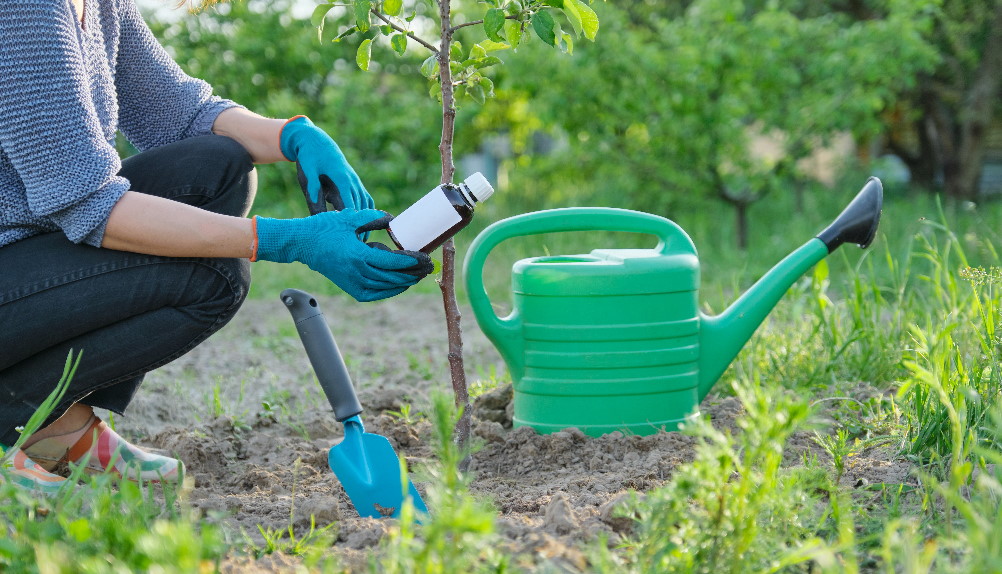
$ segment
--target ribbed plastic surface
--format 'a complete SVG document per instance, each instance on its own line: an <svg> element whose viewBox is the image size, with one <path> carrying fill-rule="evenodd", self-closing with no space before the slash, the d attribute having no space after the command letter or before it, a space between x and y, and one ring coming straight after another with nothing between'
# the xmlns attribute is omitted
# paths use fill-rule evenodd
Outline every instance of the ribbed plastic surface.
<svg viewBox="0 0 1002 574"><path fill-rule="evenodd" d="M573 425L592 437L618 430L642 436L662 429L673 430L694 413L698 384L699 324L697 293L699 266L693 254L663 255L653 250L596 250L586 255L541 257L518 261L513 270L514 301L522 319L524 374L514 385L515 426L531 426L539 432L554 432Z"/></svg>

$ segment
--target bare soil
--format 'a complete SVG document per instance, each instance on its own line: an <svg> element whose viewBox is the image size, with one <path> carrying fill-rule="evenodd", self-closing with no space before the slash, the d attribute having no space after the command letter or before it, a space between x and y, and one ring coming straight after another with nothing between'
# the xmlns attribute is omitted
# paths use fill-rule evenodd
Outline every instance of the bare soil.
<svg viewBox="0 0 1002 574"><path fill-rule="evenodd" d="M114 420L117 430L140 443L174 452L183 460L193 481L187 501L207 519L222 523L233 538L264 542L260 530L287 530L291 521L298 537L309 532L312 518L318 528L334 523L337 534L334 550L346 571L364 571L368 552L379 544L391 521L359 517L327 462L328 449L342 438L342 430L316 381L289 314L276 295L275 300L249 300L231 323L204 344L172 364L150 374L127 414ZM511 429L511 386L502 384L478 398L474 410L474 432L485 444L470 460L473 493L491 500L499 512L498 529L518 560L564 572L588 571L585 544L604 538L614 546L631 526L614 512L631 491L645 492L669 482L676 467L693 459L695 439L676 432L640 437L616 433L592 439L573 429L542 436L527 428ZM362 304L343 298L318 298L360 394L366 431L386 436L399 455L406 457L412 469L431 456L431 425L420 417L433 390L449 391L444 320L438 296L408 293L387 301ZM504 362L476 326L470 312L464 312L465 358L471 381L493 382L505 372ZM851 484L908 482L909 467L884 451L856 455L843 480ZM259 559L234 555L223 567L230 572L283 572L296 570L299 558L274 553ZM742 408L735 398L710 395L700 409L720 428L733 428ZM826 457L805 432L789 443L788 459L794 463L806 449ZM412 422L390 413L405 411L410 404Z"/></svg>

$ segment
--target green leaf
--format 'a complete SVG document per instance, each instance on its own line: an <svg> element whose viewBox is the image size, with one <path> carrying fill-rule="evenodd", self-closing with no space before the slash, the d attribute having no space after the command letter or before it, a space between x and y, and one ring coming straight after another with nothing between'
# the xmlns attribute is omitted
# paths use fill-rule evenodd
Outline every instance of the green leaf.
<svg viewBox="0 0 1002 574"><path fill-rule="evenodd" d="M813 281L817 284L822 284L828 279L829 275L829 267L826 261L823 258L815 267L813 275Z"/></svg>
<svg viewBox="0 0 1002 574"><path fill-rule="evenodd" d="M461 60L464 58L462 50L462 44L457 41L450 44L450 59L455 60Z"/></svg>
<svg viewBox="0 0 1002 574"><path fill-rule="evenodd" d="M434 54L425 59L420 68L421 74L427 78L432 79L438 76L439 66L437 55Z"/></svg>
<svg viewBox="0 0 1002 574"><path fill-rule="evenodd" d="M533 15L531 22L533 29L538 37L550 46L555 46L556 38L554 31L555 22L550 14L545 11L540 11Z"/></svg>
<svg viewBox="0 0 1002 574"><path fill-rule="evenodd" d="M441 83L435 81L431 86L429 90L429 95L433 98L438 99L436 100L441 101L442 97L442 90Z"/></svg>
<svg viewBox="0 0 1002 574"><path fill-rule="evenodd" d="M470 51L469 58L470 59L474 60L486 57L487 56L487 52L483 47L478 44L474 44Z"/></svg>
<svg viewBox="0 0 1002 574"><path fill-rule="evenodd" d="M322 27L327 13L334 7L333 4L321 4L316 7L313 12L310 19L311 23L314 27Z"/></svg>
<svg viewBox="0 0 1002 574"><path fill-rule="evenodd" d="M561 38L560 49L569 55L573 55L573 38L570 34L562 33Z"/></svg>
<svg viewBox="0 0 1002 574"><path fill-rule="evenodd" d="M569 0L563 3L562 10L574 30L576 35L581 35L582 31L582 19L577 7L573 0Z"/></svg>
<svg viewBox="0 0 1002 574"><path fill-rule="evenodd" d="M486 99L485 91L483 87L478 83L469 87L467 90L467 94L475 101L480 104L484 104Z"/></svg>
<svg viewBox="0 0 1002 574"><path fill-rule="evenodd" d="M509 44L502 42L496 42L489 40L483 40L478 44L487 52L505 50L511 47Z"/></svg>
<svg viewBox="0 0 1002 574"><path fill-rule="evenodd" d="M372 39L364 39L361 43L358 48L356 55L356 62L359 68L365 71L368 70L371 57L371 49Z"/></svg>
<svg viewBox="0 0 1002 574"><path fill-rule="evenodd" d="M484 88L486 95L486 97L491 98L495 97L494 90L494 84L492 80L485 77L481 77L480 83Z"/></svg>
<svg viewBox="0 0 1002 574"><path fill-rule="evenodd" d="M400 12L402 8L402 0L384 0L383 5L383 10L386 15L393 16L397 16Z"/></svg>
<svg viewBox="0 0 1002 574"><path fill-rule="evenodd" d="M506 39L513 49L517 49L522 37L522 22L515 20L505 20L504 25Z"/></svg>
<svg viewBox="0 0 1002 574"><path fill-rule="evenodd" d="M335 38L334 37L333 42L338 42L346 37L358 32L358 27L353 25L341 33Z"/></svg>
<svg viewBox="0 0 1002 574"><path fill-rule="evenodd" d="M501 59L494 56L486 56L488 57L481 58L474 61L472 65L477 69L480 69L504 63Z"/></svg>
<svg viewBox="0 0 1002 574"><path fill-rule="evenodd" d="M337 26L331 25L322 25L317 28L318 32L318 38L322 44L327 42L336 41L335 37L337 34Z"/></svg>
<svg viewBox="0 0 1002 574"><path fill-rule="evenodd" d="M84 542L90 539L93 534L90 523L84 518L78 518L77 520L73 521L66 525L66 532L72 536L77 542Z"/></svg>
<svg viewBox="0 0 1002 574"><path fill-rule="evenodd" d="M585 37L593 42L599 29L599 20L597 15L592 8L580 0L566 0L566 2L575 4L578 13L580 18L582 31Z"/></svg>
<svg viewBox="0 0 1002 574"><path fill-rule="evenodd" d="M404 55L407 47L408 37L404 34L400 33L395 35L391 37L391 45L394 50L400 55Z"/></svg>
<svg viewBox="0 0 1002 574"><path fill-rule="evenodd" d="M370 18L371 0L354 0L354 8L356 25L360 31L364 32L368 30L370 26Z"/></svg>
<svg viewBox="0 0 1002 574"><path fill-rule="evenodd" d="M504 27L505 21L505 16L502 10L495 8L491 8L487 12L484 18L484 29L488 38L494 41L499 42L503 41L499 34L500 30Z"/></svg>

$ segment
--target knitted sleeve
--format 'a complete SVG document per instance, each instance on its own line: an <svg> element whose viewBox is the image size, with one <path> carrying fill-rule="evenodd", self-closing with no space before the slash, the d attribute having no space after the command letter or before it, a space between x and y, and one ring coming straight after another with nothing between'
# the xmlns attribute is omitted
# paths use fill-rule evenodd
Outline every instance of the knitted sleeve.
<svg viewBox="0 0 1002 574"><path fill-rule="evenodd" d="M211 86L204 81L186 75L158 42L143 19L134 0L121 0L120 13L120 41L116 67L116 88L119 100L119 129L140 151L193 136L209 134L216 116L225 109L238 106L233 102L213 96Z"/></svg>
<svg viewBox="0 0 1002 574"><path fill-rule="evenodd" d="M3 83L0 93L0 145L24 185L28 209L37 217L46 217L61 229L71 241L100 246L107 219L114 205L129 186L128 181L116 175L120 168L119 157L104 135L89 93L89 85L78 38L79 28L66 0L1 0L0 5L0 76Z"/></svg>

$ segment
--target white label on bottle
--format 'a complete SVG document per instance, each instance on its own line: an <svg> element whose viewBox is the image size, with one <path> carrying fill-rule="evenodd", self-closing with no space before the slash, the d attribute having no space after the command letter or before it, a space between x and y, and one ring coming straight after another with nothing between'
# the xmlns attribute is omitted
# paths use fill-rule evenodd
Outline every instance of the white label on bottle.
<svg viewBox="0 0 1002 574"><path fill-rule="evenodd" d="M393 235L404 249L417 251L426 246L446 231L461 222L461 217L439 188L427 194L393 219L390 224Z"/></svg>

